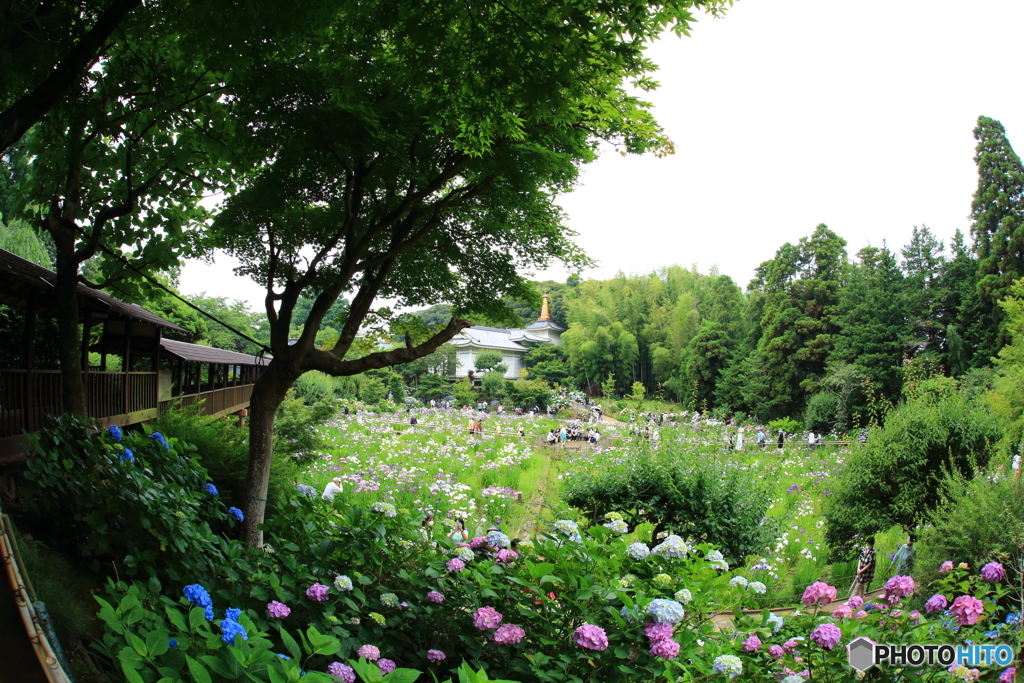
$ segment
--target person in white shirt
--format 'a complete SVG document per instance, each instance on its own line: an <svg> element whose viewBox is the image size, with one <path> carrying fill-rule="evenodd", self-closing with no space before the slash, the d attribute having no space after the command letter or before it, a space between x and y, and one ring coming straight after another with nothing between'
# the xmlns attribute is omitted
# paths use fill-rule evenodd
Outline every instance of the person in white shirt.
<svg viewBox="0 0 1024 683"><path fill-rule="evenodd" d="M327 484L323 492L321 498L329 502L332 502L335 495L343 491L342 482L342 477L335 477L332 481Z"/></svg>

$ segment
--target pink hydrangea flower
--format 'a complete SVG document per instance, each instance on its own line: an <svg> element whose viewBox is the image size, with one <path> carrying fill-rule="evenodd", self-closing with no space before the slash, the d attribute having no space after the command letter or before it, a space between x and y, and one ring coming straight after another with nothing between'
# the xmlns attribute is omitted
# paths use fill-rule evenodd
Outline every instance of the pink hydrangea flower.
<svg viewBox="0 0 1024 683"><path fill-rule="evenodd" d="M516 560L519 556L517 552L513 550L509 549L501 549L497 554L497 561L501 563L508 563Z"/></svg>
<svg viewBox="0 0 1024 683"><path fill-rule="evenodd" d="M867 617L868 613L864 610L859 610L854 616L855 619L863 619Z"/></svg>
<svg viewBox="0 0 1024 683"><path fill-rule="evenodd" d="M446 659L446 654L442 651L434 649L427 650L427 657L428 661L432 663L436 663L442 661Z"/></svg>
<svg viewBox="0 0 1024 683"><path fill-rule="evenodd" d="M947 560L942 563L939 570L939 574L945 574L951 572L953 569L953 563Z"/></svg>
<svg viewBox="0 0 1024 683"><path fill-rule="evenodd" d="M802 600L807 607L819 604L826 605L830 603L836 599L836 588L828 585L823 582L819 581L808 586L803 595Z"/></svg>
<svg viewBox="0 0 1024 683"><path fill-rule="evenodd" d="M474 626L481 630L496 629L502 622L503 616L490 606L477 609L474 613L473 620Z"/></svg>
<svg viewBox="0 0 1024 683"><path fill-rule="evenodd" d="M445 599L444 595L437 591L431 589L426 595L427 600L438 604L443 603Z"/></svg>
<svg viewBox="0 0 1024 683"><path fill-rule="evenodd" d="M673 637L674 625L671 623L648 622L644 628L644 632L650 641L655 642Z"/></svg>
<svg viewBox="0 0 1024 683"><path fill-rule="evenodd" d="M344 683L355 683L356 679L355 673L352 667L340 662L333 662L327 667L327 672Z"/></svg>
<svg viewBox="0 0 1024 683"><path fill-rule="evenodd" d="M376 646L365 644L360 647L357 651L357 655L371 661L375 661L380 658L380 654L379 650Z"/></svg>
<svg viewBox="0 0 1024 683"><path fill-rule="evenodd" d="M977 622L984 610L984 606L981 600L976 599L968 595L964 595L955 599L950 610L957 618L960 626L973 625Z"/></svg>
<svg viewBox="0 0 1024 683"><path fill-rule="evenodd" d="M859 609L864 605L864 601L862 597L858 595L856 595L849 598L847 602L851 609Z"/></svg>
<svg viewBox="0 0 1024 683"><path fill-rule="evenodd" d="M1006 575L1004 568L999 562L990 562L983 567L980 573L982 580L993 583L1002 581Z"/></svg>
<svg viewBox="0 0 1024 683"><path fill-rule="evenodd" d="M469 543L469 547L474 549L479 547L483 545L487 542L485 537L473 537Z"/></svg>
<svg viewBox="0 0 1024 683"><path fill-rule="evenodd" d="M601 627L590 624L584 624L575 630L573 636L575 643L581 647L597 651L602 651L606 649L609 643L605 631Z"/></svg>
<svg viewBox="0 0 1024 683"><path fill-rule="evenodd" d="M891 603L897 602L903 598L913 594L915 587L912 577L896 575L889 579L884 587L883 597Z"/></svg>
<svg viewBox="0 0 1024 683"><path fill-rule="evenodd" d="M811 640L823 648L830 650L834 648L839 642L841 638L841 632L839 628L833 624L829 623L822 623L813 630L810 635Z"/></svg>
<svg viewBox="0 0 1024 683"><path fill-rule="evenodd" d="M791 652L796 650L799 646L799 642L795 640L791 639L783 642L783 648L786 650Z"/></svg>
<svg viewBox="0 0 1024 683"><path fill-rule="evenodd" d="M940 594L935 594L925 602L925 611L930 614L943 611L947 607L948 602L944 595Z"/></svg>
<svg viewBox="0 0 1024 683"><path fill-rule="evenodd" d="M749 653L754 652L760 649L762 645L762 643L757 635L752 635L741 644L744 651Z"/></svg>
<svg viewBox="0 0 1024 683"><path fill-rule="evenodd" d="M837 618L848 618L852 616L852 610L850 606L846 604L838 606L832 613L833 616Z"/></svg>
<svg viewBox="0 0 1024 683"><path fill-rule="evenodd" d="M461 559L457 558L453 558L446 563L446 567L449 572L459 572L465 569L465 563Z"/></svg>
<svg viewBox="0 0 1024 683"><path fill-rule="evenodd" d="M520 642L526 635L525 630L520 626L513 624L502 624L495 632L492 639L499 644L514 645Z"/></svg>
<svg viewBox="0 0 1024 683"><path fill-rule="evenodd" d="M920 620L921 614L919 610L912 610L909 615L910 619L915 623L916 623Z"/></svg>
<svg viewBox="0 0 1024 683"><path fill-rule="evenodd" d="M269 603L267 606L268 611L271 617L278 618L283 618L288 617L291 611L288 606L275 600Z"/></svg>
<svg viewBox="0 0 1024 683"><path fill-rule="evenodd" d="M776 644L768 646L767 650L768 654L774 659L779 659L783 657L785 652L782 647Z"/></svg>
<svg viewBox="0 0 1024 683"><path fill-rule="evenodd" d="M383 674L386 675L398 667L395 662L389 659L382 658L377 661L377 664Z"/></svg>
<svg viewBox="0 0 1024 683"><path fill-rule="evenodd" d="M672 638L658 640L653 642L649 651L649 655L663 659L672 659L679 655L680 649L680 645Z"/></svg>
<svg viewBox="0 0 1024 683"><path fill-rule="evenodd" d="M1012 683L1014 680L1016 672L1016 667L1012 667L1012 666L1003 671L998 680L998 683Z"/></svg>
<svg viewBox="0 0 1024 683"><path fill-rule="evenodd" d="M307 589L306 594L310 599L317 601L325 601L328 599L327 595L329 590L327 586L316 582Z"/></svg>

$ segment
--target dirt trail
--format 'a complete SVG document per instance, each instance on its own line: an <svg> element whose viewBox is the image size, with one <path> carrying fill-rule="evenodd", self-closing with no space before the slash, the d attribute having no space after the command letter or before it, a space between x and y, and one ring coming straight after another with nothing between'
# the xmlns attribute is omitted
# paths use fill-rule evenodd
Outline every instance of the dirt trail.
<svg viewBox="0 0 1024 683"><path fill-rule="evenodd" d="M732 620L734 615L728 612L717 612L711 614L711 619L717 631L729 631L735 628ZM775 614L785 615L796 611L807 612L812 611L803 606L795 607L773 608L768 611ZM830 613L847 601L844 597L819 608L818 614ZM864 595L865 602L870 602L875 598L881 596L883 589L877 589ZM763 610L743 610L743 614L759 614Z"/></svg>

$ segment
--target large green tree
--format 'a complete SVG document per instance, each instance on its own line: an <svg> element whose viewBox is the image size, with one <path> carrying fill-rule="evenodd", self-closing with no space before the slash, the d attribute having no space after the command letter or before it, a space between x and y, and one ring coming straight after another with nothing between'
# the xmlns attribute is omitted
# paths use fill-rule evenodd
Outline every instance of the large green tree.
<svg viewBox="0 0 1024 683"><path fill-rule="evenodd" d="M794 414L802 408L806 396L823 376L838 330L838 314L839 296L846 264L845 241L821 223L809 238L804 238L796 245L788 243L780 247L774 259L759 266L751 288L764 292L764 307L761 321L762 333L756 351L758 358L748 367L746 401L764 419Z"/></svg>
<svg viewBox="0 0 1024 683"><path fill-rule="evenodd" d="M978 259L979 275L978 290L984 304L989 307L993 322L1002 326L1003 315L997 301L1005 298L1013 281L1024 276L1024 167L1007 139L1005 129L999 121L980 115L974 134L977 143L975 159L978 169L978 186L973 197L971 211L972 224L971 230ZM997 343L1001 346L1005 341L1001 332Z"/></svg>
<svg viewBox="0 0 1024 683"><path fill-rule="evenodd" d="M685 33L693 7L718 8L716 1L654 3L631 0L597 4L585 1L558 4L521 0L514 2L349 2L296 45L266 45L247 81L234 90L233 114L247 123L237 149L250 160L245 188L230 198L215 224L215 239L242 260L241 270L267 287L266 305L273 357L252 393L244 539L260 544L272 444L273 417L288 388L308 369L341 377L409 361L429 354L470 323L458 317L424 339L406 335L406 347L347 357L364 323L388 317L373 307L380 296L404 306L449 302L459 313L515 322L503 298L529 299L532 293L518 268L544 265L557 258L576 270L582 265L553 195L571 188L580 165L594 159L599 139L630 153L672 151L644 104L623 87L626 79L648 89L653 64L643 56L643 45L671 25ZM315 333L328 310L343 293L352 301L336 344L327 350L315 348ZM288 343L296 304L303 295L315 299L299 339Z"/></svg>

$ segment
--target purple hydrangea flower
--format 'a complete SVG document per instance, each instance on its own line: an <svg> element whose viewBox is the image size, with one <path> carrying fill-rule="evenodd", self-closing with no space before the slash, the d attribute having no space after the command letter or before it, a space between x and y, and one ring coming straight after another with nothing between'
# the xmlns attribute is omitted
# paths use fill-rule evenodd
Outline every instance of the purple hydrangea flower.
<svg viewBox="0 0 1024 683"><path fill-rule="evenodd" d="M525 630L520 626L513 624L502 624L495 632L492 639L499 644L514 645L520 642L526 635Z"/></svg>
<svg viewBox="0 0 1024 683"><path fill-rule="evenodd" d="M1005 570L1001 564L997 562L990 562L983 567L980 573L982 579L988 582L994 583L1002 581L1006 575Z"/></svg>
<svg viewBox="0 0 1024 683"><path fill-rule="evenodd" d="M768 654L774 659L781 659L784 655L784 649L780 646L776 644L768 646L767 650Z"/></svg>
<svg viewBox="0 0 1024 683"><path fill-rule="evenodd" d="M271 602L266 606L271 617L278 618L284 618L290 615L291 609L286 605L276 600Z"/></svg>
<svg viewBox="0 0 1024 683"><path fill-rule="evenodd" d="M819 581L808 586L803 595L802 600L807 607L810 607L817 604L826 605L836 600L836 588L828 585L823 582Z"/></svg>
<svg viewBox="0 0 1024 683"><path fill-rule="evenodd" d="M427 650L427 658L429 662L436 663L442 661L446 659L446 654L442 651L434 649Z"/></svg>
<svg viewBox="0 0 1024 683"><path fill-rule="evenodd" d="M964 595L955 599L949 610L956 616L960 626L973 625L977 622L984 609L982 601L968 595Z"/></svg>
<svg viewBox="0 0 1024 683"><path fill-rule="evenodd" d="M674 630L674 624L666 622L661 623L657 622L648 622L643 629L646 636L650 641L654 642L661 640L672 638Z"/></svg>
<svg viewBox="0 0 1024 683"><path fill-rule="evenodd" d="M652 642L649 652L649 655L663 659L673 659L680 653L680 647L677 641L672 638L668 638Z"/></svg>
<svg viewBox="0 0 1024 683"><path fill-rule="evenodd" d="M379 650L376 646L365 644L360 647L357 651L357 655L371 661L375 661L380 658L380 654Z"/></svg>
<svg viewBox="0 0 1024 683"><path fill-rule="evenodd" d="M947 560L942 563L939 570L939 574L944 574L948 573L952 571L954 567L952 562Z"/></svg>
<svg viewBox="0 0 1024 683"><path fill-rule="evenodd" d="M501 563L508 563L518 559L519 555L516 551L509 549L501 549L497 554L497 561Z"/></svg>
<svg viewBox="0 0 1024 683"><path fill-rule="evenodd" d="M1016 671L1016 667L1011 666L1004 670L998 679L998 683L1012 683L1015 679Z"/></svg>
<svg viewBox="0 0 1024 683"><path fill-rule="evenodd" d="M497 612L494 608L488 606L477 609L474 613L473 620L474 626L481 630L496 629L501 623L503 618L501 614Z"/></svg>
<svg viewBox="0 0 1024 683"><path fill-rule="evenodd" d="M748 653L755 652L761 648L762 644L757 635L753 635L743 641L742 646L743 650Z"/></svg>
<svg viewBox="0 0 1024 683"><path fill-rule="evenodd" d="M830 650L834 648L839 642L841 638L841 630L833 624L829 623L823 623L818 626L811 632L810 636L811 640L823 648Z"/></svg>
<svg viewBox="0 0 1024 683"><path fill-rule="evenodd" d="M605 631L601 627L590 624L584 624L575 630L573 636L575 643L581 647L597 651L602 651L606 649L609 643Z"/></svg>
<svg viewBox="0 0 1024 683"><path fill-rule="evenodd" d="M450 572L458 572L462 571L465 567L465 563L461 560L457 558L453 558L446 563L446 569Z"/></svg>
<svg viewBox="0 0 1024 683"><path fill-rule="evenodd" d="M915 587L912 577L896 575L889 579L885 584L883 596L891 603L895 603L903 598L913 594Z"/></svg>
<svg viewBox="0 0 1024 683"><path fill-rule="evenodd" d="M941 594L935 594L925 602L925 611L930 614L943 611L948 606L948 602L945 596Z"/></svg>
<svg viewBox="0 0 1024 683"><path fill-rule="evenodd" d="M437 591L431 589L426 595L426 599L434 603L438 604L443 603L445 599L444 595Z"/></svg>
<svg viewBox="0 0 1024 683"><path fill-rule="evenodd" d="M328 587L318 582L316 582L309 587L306 592L307 597L315 601L326 601L328 598Z"/></svg>
<svg viewBox="0 0 1024 683"><path fill-rule="evenodd" d="M340 662L333 662L327 667L327 672L344 683L355 683L356 679L355 673L352 667Z"/></svg>
<svg viewBox="0 0 1024 683"><path fill-rule="evenodd" d="M389 659L384 658L380 658L377 662L377 664L383 674L386 675L397 668L397 666L395 662Z"/></svg>

